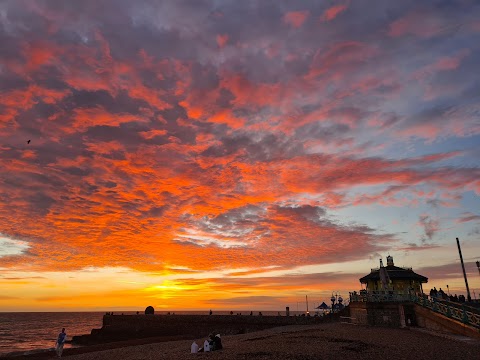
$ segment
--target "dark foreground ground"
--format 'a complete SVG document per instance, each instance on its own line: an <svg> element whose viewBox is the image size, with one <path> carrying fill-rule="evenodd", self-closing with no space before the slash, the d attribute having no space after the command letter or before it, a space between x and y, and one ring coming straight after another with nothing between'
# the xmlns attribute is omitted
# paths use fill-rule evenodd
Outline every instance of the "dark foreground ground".
<svg viewBox="0 0 480 360"><path fill-rule="evenodd" d="M310 360L317 359L395 359L430 360L480 359L480 341L465 338L431 333L417 329L395 329L367 327L336 323L314 325L300 325L280 327L253 333L221 337L225 349L215 352L190 354L190 346L194 340L200 345L206 339L196 339L180 340L140 345L134 341L122 345L127 347L115 348L113 344L108 344L82 349L89 352L81 354L73 354L74 350L64 352L64 358L71 360L134 360L167 359L177 360L188 359L253 359L257 360L268 359ZM45 354L34 359L52 359L54 354Z"/></svg>

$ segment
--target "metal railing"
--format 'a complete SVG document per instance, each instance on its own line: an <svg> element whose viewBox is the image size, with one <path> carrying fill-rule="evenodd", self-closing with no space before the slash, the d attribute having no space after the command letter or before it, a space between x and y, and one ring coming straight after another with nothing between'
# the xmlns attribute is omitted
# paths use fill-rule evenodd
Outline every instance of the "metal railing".
<svg viewBox="0 0 480 360"><path fill-rule="evenodd" d="M398 293L390 291L364 291L350 293L350 302L412 302L432 311L474 327L480 329L480 308L471 307L463 303L459 303L441 299L430 299L426 296L419 296L415 295Z"/></svg>
<svg viewBox="0 0 480 360"><path fill-rule="evenodd" d="M408 294L399 293L392 291L360 291L360 293L355 293L357 292L350 293L350 301L353 302L399 302L412 301L412 295Z"/></svg>
<svg viewBox="0 0 480 360"><path fill-rule="evenodd" d="M480 309L475 308L469 306L462 303L457 303L445 300L438 300L434 299L432 300L425 297L415 297L411 300L415 303L423 307L445 316L459 321L463 323L474 327L480 330Z"/></svg>

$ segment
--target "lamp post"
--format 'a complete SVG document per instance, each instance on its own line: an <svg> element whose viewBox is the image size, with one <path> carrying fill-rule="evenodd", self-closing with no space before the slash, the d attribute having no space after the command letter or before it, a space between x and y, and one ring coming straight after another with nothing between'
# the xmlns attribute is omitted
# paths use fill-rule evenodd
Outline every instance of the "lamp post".
<svg viewBox="0 0 480 360"><path fill-rule="evenodd" d="M448 283L446 286L447 286L447 291L449 296L450 296L449 287Z"/></svg>
<svg viewBox="0 0 480 360"><path fill-rule="evenodd" d="M334 295L333 296L333 291L332 294L330 301L331 299L332 307L331 311L333 314L334 310L335 301L336 299Z"/></svg>

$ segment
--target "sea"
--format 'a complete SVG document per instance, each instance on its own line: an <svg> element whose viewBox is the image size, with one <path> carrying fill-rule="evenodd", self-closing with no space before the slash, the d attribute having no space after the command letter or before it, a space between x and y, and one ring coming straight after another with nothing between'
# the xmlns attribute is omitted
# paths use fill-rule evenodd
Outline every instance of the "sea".
<svg viewBox="0 0 480 360"><path fill-rule="evenodd" d="M0 312L0 358L6 355L27 354L38 352L42 352L53 349L58 335L63 327L66 329L67 337L67 341L72 339L72 336L79 335L90 334L91 330L101 328L104 312L4 312ZM210 311L170 311L171 314L182 315L207 315ZM278 315L279 311L262 311L262 315L267 316L274 316ZM231 311L214 311L213 315L229 315ZM114 314L136 314L136 312L128 311L114 311ZM233 311L234 314L240 313L244 315L249 315L251 311ZM155 315L166 315L168 312L157 312L156 310ZM302 312L290 311L291 316L296 314L300 315ZM75 346L67 342L64 348L74 347ZM258 315L259 311L253 311L253 315ZM285 312L280 311L280 315L285 315Z"/></svg>

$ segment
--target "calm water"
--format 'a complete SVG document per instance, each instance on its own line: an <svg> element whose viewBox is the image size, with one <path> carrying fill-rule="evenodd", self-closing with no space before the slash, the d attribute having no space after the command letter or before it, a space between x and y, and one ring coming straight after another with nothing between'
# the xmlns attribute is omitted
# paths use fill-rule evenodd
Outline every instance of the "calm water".
<svg viewBox="0 0 480 360"><path fill-rule="evenodd" d="M100 328L102 325L103 312L94 312L54 313L49 312L47 313L0 313L0 355L12 352L37 350L53 348L58 334L64 326L68 336L67 340L71 340L71 336L76 335L89 334L92 328ZM70 347L70 344L66 344L65 348Z"/></svg>
<svg viewBox="0 0 480 360"><path fill-rule="evenodd" d="M12 352L23 352L38 351L54 348L57 336L63 326L66 328L67 336L67 340L71 340L72 336L77 335L89 334L93 328L101 328L103 316L106 312L62 312L58 313L46 312L41 312L35 313L31 312L29 313L0 313L0 356ZM178 315L187 314L208 314L208 311L196 311L180 312L174 312ZM261 311L264 316L277 315L277 311ZM231 312L220 312L214 311L214 314L221 315L227 315ZM247 311L234 311L234 314L241 313L244 315L251 313ZM136 312L123 312L125 314L133 314ZM156 312L156 314L166 314L166 312ZM66 344L65 348L71 347L71 344ZM258 315L258 311L254 311L254 315ZM114 314L121 314L122 312L114 312ZM297 312L291 311L292 316ZM282 311L281 315L286 315Z"/></svg>

